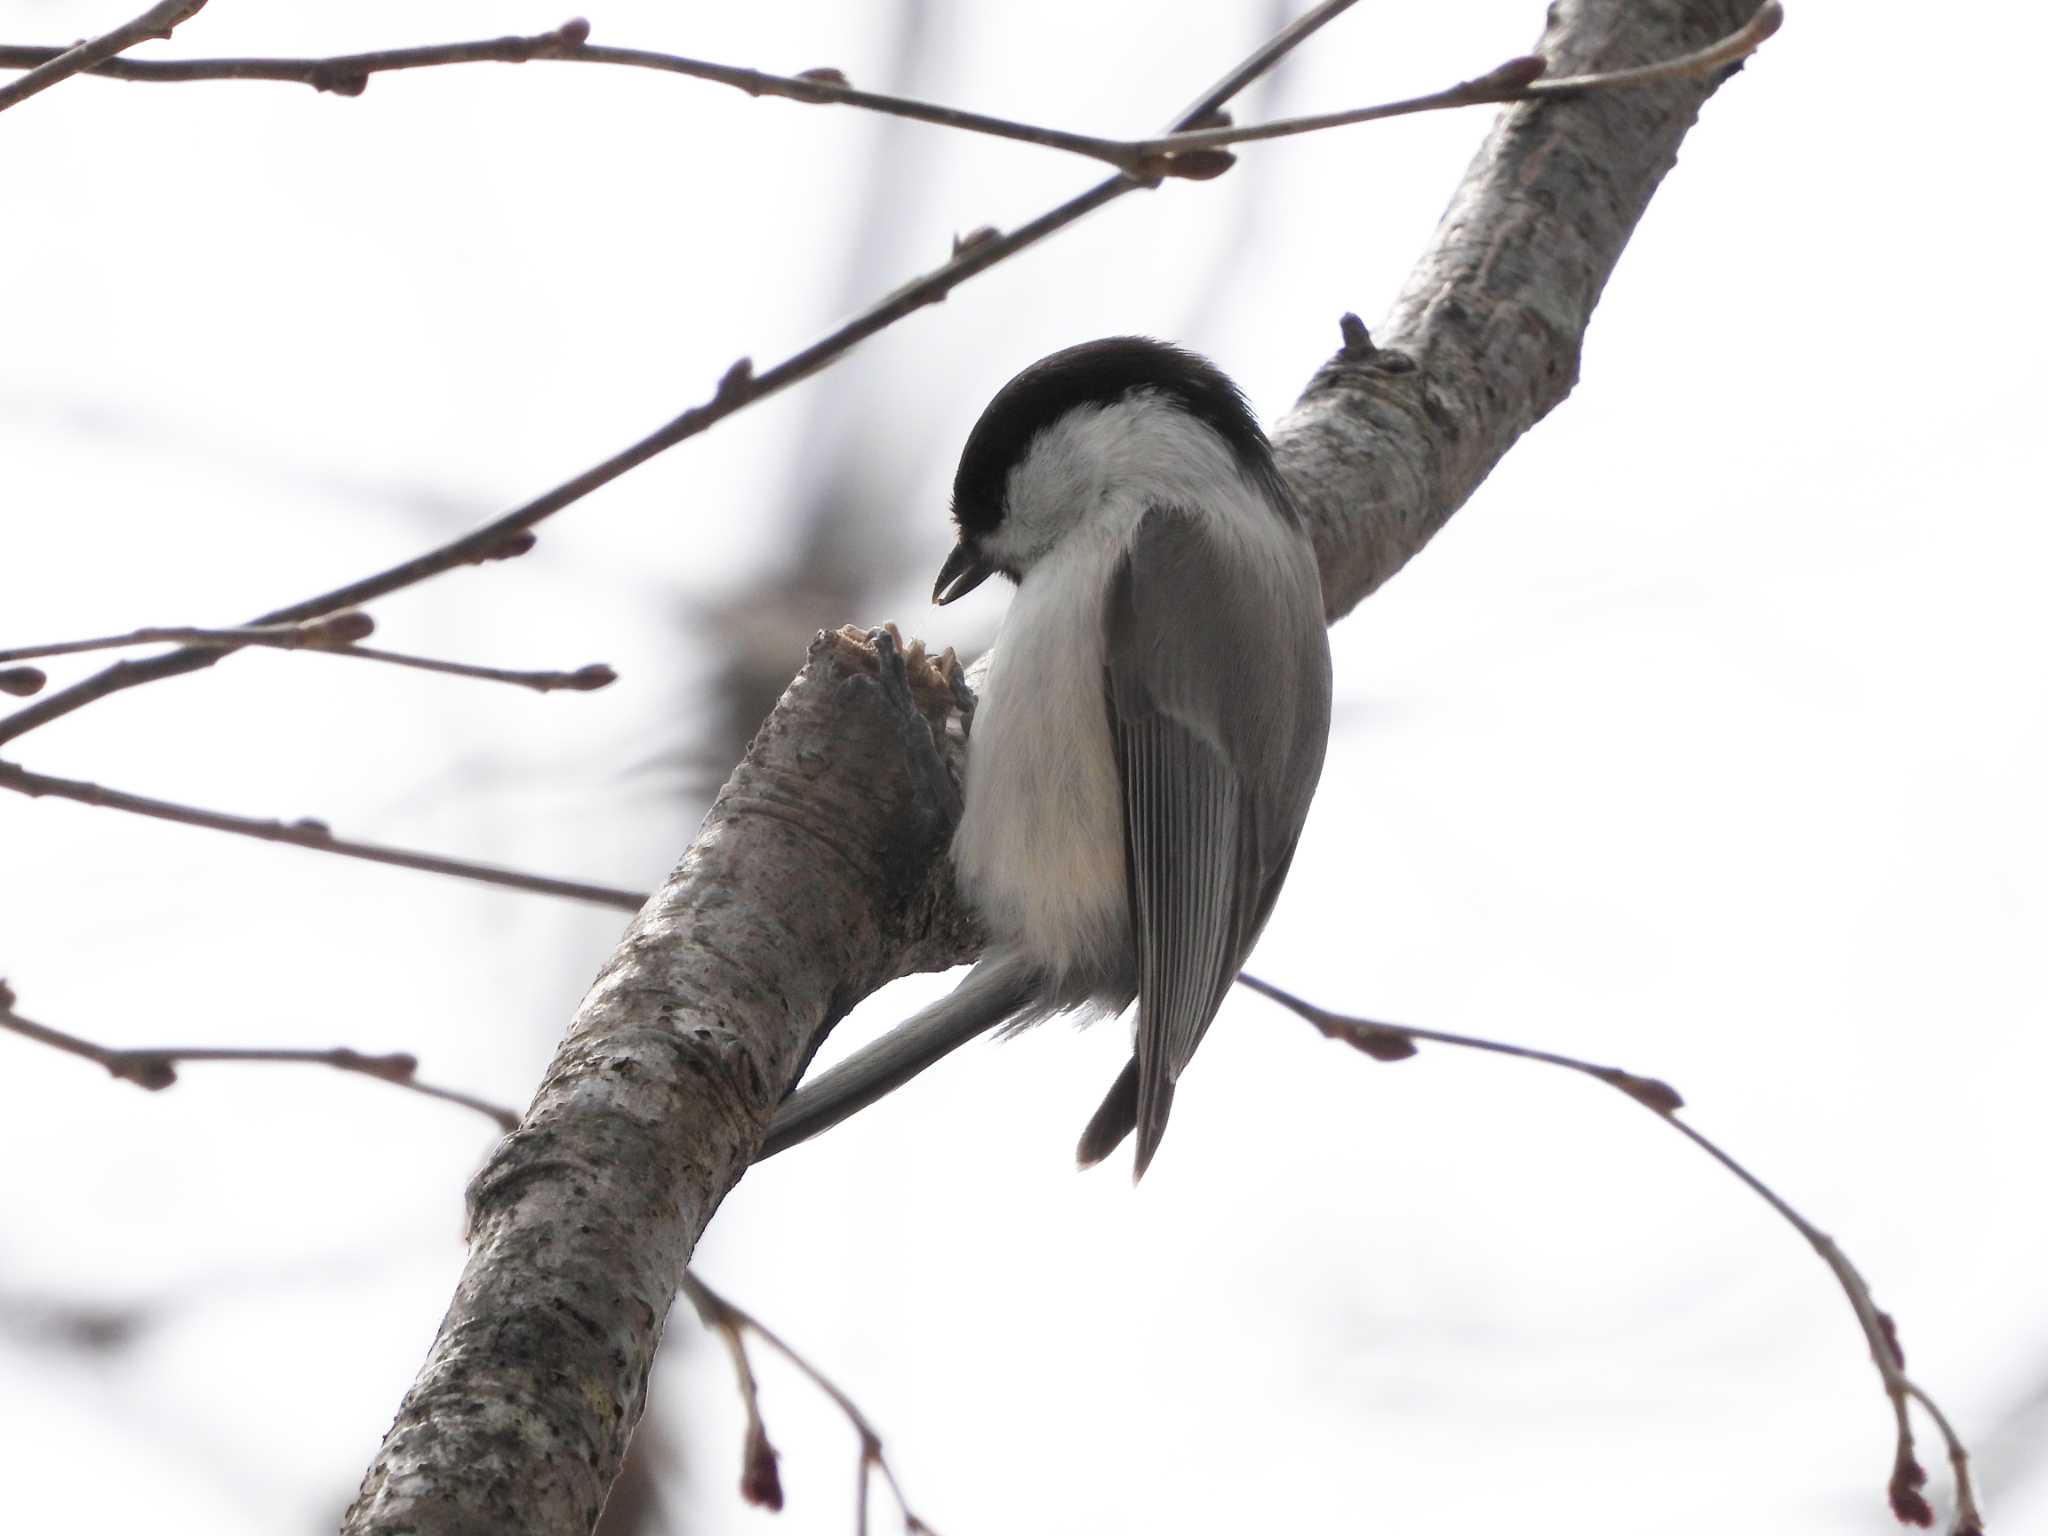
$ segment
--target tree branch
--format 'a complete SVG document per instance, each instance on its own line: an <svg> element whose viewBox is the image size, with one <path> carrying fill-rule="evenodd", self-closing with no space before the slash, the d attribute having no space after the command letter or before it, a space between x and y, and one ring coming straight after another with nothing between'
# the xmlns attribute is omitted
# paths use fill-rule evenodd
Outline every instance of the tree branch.
<svg viewBox="0 0 2048 1536"><path fill-rule="evenodd" d="M1778 0L1767 0L1744 27L1709 46L1670 60L1613 72L1542 80L1543 60L1527 56L1444 90L1400 101L1240 127L1200 128L1137 141L1093 135L852 87L838 69L816 69L789 76L647 50L591 45L589 22L578 18L551 32L315 58L236 58L157 61L108 60L86 71L130 82L176 83L239 80L297 83L344 96L360 95L374 74L484 62L515 63L543 61L632 67L670 73L733 87L755 97L770 96L811 104L840 105L961 131L1056 149L1106 163L1133 177L1207 179L1228 168L1231 159L1214 153L1233 145L1295 136L1408 115L1600 89L1650 84L1701 74L1740 61L1776 31L1784 18ZM0 44L0 67L38 66L58 56L58 49Z"/></svg>
<svg viewBox="0 0 2048 1536"><path fill-rule="evenodd" d="M146 626L121 634L0 649L0 663L164 643L203 646L263 646L284 649L333 649L358 642L376 631L373 617L358 610L350 610L299 623L213 628L190 626Z"/></svg>
<svg viewBox="0 0 2048 1536"><path fill-rule="evenodd" d="M777 1465L779 1457L768 1438L759 1404L758 1386L745 1345L745 1334L752 1332L792 1364L835 1404L853 1427L860 1441L856 1483L856 1531L866 1531L868 1471L879 1470L901 1513L907 1536L935 1536L930 1527L912 1510L885 1455L880 1434L850 1396L804 1356L760 1320L710 1288L693 1272L684 1272L679 1288L691 1301L704 1325L721 1336L733 1361L747 1423L741 1490L750 1503L778 1512L783 1505Z"/></svg>
<svg viewBox="0 0 2048 1536"><path fill-rule="evenodd" d="M376 863L451 876L502 887L579 900L630 912L639 910L645 894L591 883L531 874L482 863L336 837L324 821L305 817L290 822L252 818L156 799L91 783L38 773L0 760L0 787L31 797L50 796L88 805Z"/></svg>
<svg viewBox="0 0 2048 1536"><path fill-rule="evenodd" d="M84 71L138 84L236 80L295 83L342 96L360 96L375 74L480 63L558 62L635 68L677 75L736 88L753 97L774 97L814 105L841 105L943 127L1066 151L1140 173L1139 159L1129 143L852 87L840 71L823 67L792 76L647 50L589 44L590 24L579 17L550 32L312 58L228 58L141 62L114 58ZM0 68L38 67L60 55L60 49L0 44Z"/></svg>
<svg viewBox="0 0 2048 1536"><path fill-rule="evenodd" d="M615 671L599 662L572 671L507 669L368 647L358 643L376 630L373 618L365 611L350 609L297 623L212 628L189 626L147 626L119 635L0 649L0 663L154 644L237 648L248 646L317 651L481 680L509 683L538 691L595 691L617 680ZM14 669L35 674L32 687L6 688L7 672L0 672L0 690L28 694L40 689L42 676L38 668Z"/></svg>
<svg viewBox="0 0 2048 1536"><path fill-rule="evenodd" d="M1983 1524L1968 1467L1968 1452L1947 1418L1929 1394L1905 1375L1903 1352L1894 1320L1877 1306L1867 1281L1834 1241L1723 1148L1677 1115L1684 1106L1680 1095L1663 1081L1553 1052L1470 1036L1384 1023L1333 1013L1246 973L1237 979L1315 1026L1325 1037L1339 1040L1384 1063L1415 1055L1415 1041L1426 1041L1552 1065L1592 1078L1622 1092L1700 1148L1765 1202L1803 1238L1828 1267L1850 1303L1895 1414L1895 1451L1888 1491L1893 1512L1904 1522L1930 1526L1933 1512L1919 1491L1927 1478L1915 1455L1907 1400L1919 1401L1939 1428L1955 1475L1957 1508L1951 1536L1982 1536Z"/></svg>
<svg viewBox="0 0 2048 1536"><path fill-rule="evenodd" d="M83 651L118 651L134 645L209 645L239 649L245 645L265 645L281 651L325 651L330 655L353 655L362 662L375 662L489 682L505 682L540 692L592 692L618 682L618 675L599 661L569 673L480 667L476 662L452 662L437 655L417 655L355 643L378 630L373 618L358 608L346 608L322 618L309 618L300 625L239 625L230 629L202 629L193 625L149 625L122 635L99 635L80 641L54 641L48 645L18 645L0 652L0 662L17 662L33 655L77 655ZM40 668L10 668L0 674L0 691L31 695L44 685ZM19 686L8 686L8 678L23 673Z"/></svg>
<svg viewBox="0 0 2048 1536"><path fill-rule="evenodd" d="M140 15L100 37L64 50L51 50L24 75L0 88L1 112L74 75L99 68L126 49L151 38L169 38L173 29L195 15L207 0L162 0Z"/></svg>
<svg viewBox="0 0 2048 1536"><path fill-rule="evenodd" d="M1783 24L1783 10L1778 0L1766 0L1742 27L1707 46L1667 60L1636 67L1552 78L1541 55L1528 55L1509 60L1488 73L1437 92L1392 102L1328 113L1299 116L1266 123L1191 131L1133 143L1126 147L1143 165L1146 156L1168 156L1302 135L1422 113L1642 86L1705 75L1737 64L1761 47Z"/></svg>
<svg viewBox="0 0 2048 1536"><path fill-rule="evenodd" d="M408 1053L365 1054L347 1047L320 1049L233 1047L108 1047L27 1019L15 1011L16 997L4 981L0 981L0 1029L49 1047L97 1063L115 1077L152 1092L168 1088L177 1081L176 1065L185 1062L249 1062L314 1064L371 1077L402 1089L478 1111L509 1132L519 1123L515 1112L464 1092L423 1083L416 1078L417 1058Z"/></svg>

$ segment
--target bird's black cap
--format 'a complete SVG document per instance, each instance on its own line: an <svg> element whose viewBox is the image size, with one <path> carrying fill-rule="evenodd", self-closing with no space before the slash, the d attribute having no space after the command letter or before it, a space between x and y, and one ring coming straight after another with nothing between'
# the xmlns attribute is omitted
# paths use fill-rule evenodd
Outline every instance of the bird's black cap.
<svg viewBox="0 0 2048 1536"><path fill-rule="evenodd" d="M953 515L964 543L988 534L1002 521L1006 478L1039 434L1077 406L1113 404L1137 390L1149 390L1169 399L1216 432L1232 450L1249 474L1276 479L1270 445L1247 401L1233 382L1210 362L1191 352L1148 337L1122 336L1086 342L1052 354L1022 371L997 393L971 431L960 460L953 491Z"/></svg>

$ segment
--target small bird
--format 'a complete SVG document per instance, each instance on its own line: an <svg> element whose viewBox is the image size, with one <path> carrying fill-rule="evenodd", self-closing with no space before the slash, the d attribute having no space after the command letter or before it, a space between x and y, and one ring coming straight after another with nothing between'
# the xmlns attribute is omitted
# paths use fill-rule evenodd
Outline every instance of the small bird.
<svg viewBox="0 0 2048 1536"><path fill-rule="evenodd" d="M959 539L936 579L934 602L951 603L998 573L1017 585L970 727L962 815L949 851L961 889L989 937L983 956L953 992L795 1092L775 1115L761 1157L804 1140L884 1095L966 1041L998 1026L1007 1034L1062 1012L1105 1017L1137 1003L1133 1056L1080 1138L1079 1164L1098 1163L1136 1129L1135 1178L1144 1175L1163 1136L1177 1084L1271 911L1295 850L1322 767L1330 719L1331 670L1318 568L1309 537L1256 418L1236 385L1204 358L1147 337L1112 337L1067 348L1024 369L993 398L968 437L955 479L952 511Z"/></svg>

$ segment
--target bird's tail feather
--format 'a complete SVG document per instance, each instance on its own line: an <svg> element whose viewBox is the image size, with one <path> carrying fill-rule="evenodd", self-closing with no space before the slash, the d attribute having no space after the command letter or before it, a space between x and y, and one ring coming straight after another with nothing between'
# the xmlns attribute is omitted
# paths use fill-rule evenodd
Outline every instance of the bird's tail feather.
<svg viewBox="0 0 2048 1536"><path fill-rule="evenodd" d="M1135 1054L1129 1061L1085 1129L1077 1150L1077 1165L1085 1170L1107 1158L1136 1127L1138 1117L1139 1083L1138 1063Z"/></svg>
<svg viewBox="0 0 2048 1536"><path fill-rule="evenodd" d="M957 988L855 1054L799 1087L778 1109L755 1161L759 1161L820 1133L906 1083L947 1054L1027 1008L1043 989L1034 968L1008 958L978 964Z"/></svg>

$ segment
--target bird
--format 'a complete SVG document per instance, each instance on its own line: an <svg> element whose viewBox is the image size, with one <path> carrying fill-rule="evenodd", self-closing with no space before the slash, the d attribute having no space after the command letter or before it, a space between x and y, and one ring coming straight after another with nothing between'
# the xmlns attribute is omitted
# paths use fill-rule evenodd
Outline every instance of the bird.
<svg viewBox="0 0 2048 1536"><path fill-rule="evenodd" d="M988 936L982 956L954 991L795 1091L775 1113L758 1156L775 1155L870 1104L969 1040L996 1029L1006 1036L1059 1013L1090 1021L1137 1005L1131 1057L1079 1140L1078 1164L1098 1164L1135 1131L1134 1182L1155 1158L1181 1078L1272 911L1303 830L1325 756L1331 709L1331 667L1320 575L1309 531L1247 398L1218 367L1187 349L1144 336L1116 336L1073 345L1026 367L996 393L965 440L951 496L957 542L938 573L932 600L951 604L998 574L1015 584L968 734L960 817L948 851L960 890Z"/></svg>

